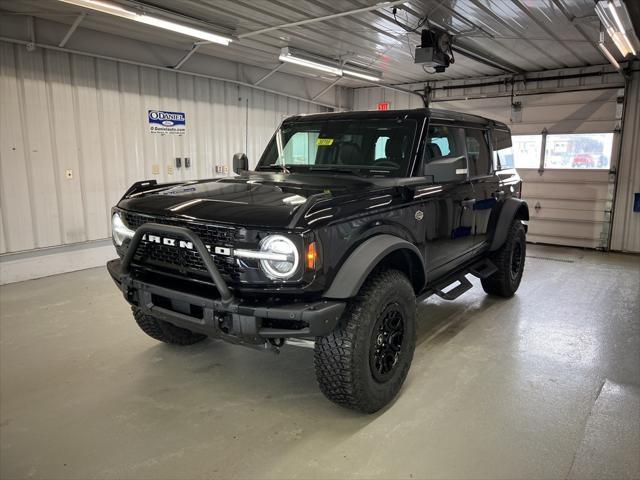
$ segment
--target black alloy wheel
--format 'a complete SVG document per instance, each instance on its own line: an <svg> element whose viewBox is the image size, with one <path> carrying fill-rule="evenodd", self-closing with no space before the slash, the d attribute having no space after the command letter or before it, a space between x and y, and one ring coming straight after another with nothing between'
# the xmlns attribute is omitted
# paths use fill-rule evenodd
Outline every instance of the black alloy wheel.
<svg viewBox="0 0 640 480"><path fill-rule="evenodd" d="M373 329L370 350L370 366L373 377L378 383L383 383L391 377L398 363L401 353L404 336L404 320L401 309L397 303L393 303L386 306L379 316Z"/></svg>
<svg viewBox="0 0 640 480"><path fill-rule="evenodd" d="M521 272L522 265L523 261L523 250L521 241L515 241L513 247L511 257L511 267L510 271L512 280L515 280Z"/></svg>

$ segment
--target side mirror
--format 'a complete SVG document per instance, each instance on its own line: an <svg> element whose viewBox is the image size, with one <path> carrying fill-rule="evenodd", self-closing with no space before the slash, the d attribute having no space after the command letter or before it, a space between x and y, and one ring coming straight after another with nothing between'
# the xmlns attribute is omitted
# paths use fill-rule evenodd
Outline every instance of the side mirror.
<svg viewBox="0 0 640 480"><path fill-rule="evenodd" d="M241 170L249 170L249 164L248 159L245 153L236 153L233 157L233 171L237 174L239 174Z"/></svg>

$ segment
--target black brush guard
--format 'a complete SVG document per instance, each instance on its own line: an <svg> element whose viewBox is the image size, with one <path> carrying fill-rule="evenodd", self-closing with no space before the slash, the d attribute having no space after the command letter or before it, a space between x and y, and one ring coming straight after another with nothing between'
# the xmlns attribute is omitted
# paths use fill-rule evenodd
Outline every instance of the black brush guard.
<svg viewBox="0 0 640 480"><path fill-rule="evenodd" d="M149 314L180 327L238 344L263 345L269 339L292 338L309 338L328 335L335 327L345 307L345 302L322 300L315 302L294 302L284 305L276 305L248 303L248 298L236 298L217 268L211 254L197 234L187 228L154 223L147 223L138 227L123 258L110 261L107 265L109 272L129 303ZM214 285L211 295L198 295L166 285L166 279L162 282L153 280L153 274L145 274L144 279L137 278L133 263L136 252L144 236L149 233L170 235L190 241L200 256Z"/></svg>

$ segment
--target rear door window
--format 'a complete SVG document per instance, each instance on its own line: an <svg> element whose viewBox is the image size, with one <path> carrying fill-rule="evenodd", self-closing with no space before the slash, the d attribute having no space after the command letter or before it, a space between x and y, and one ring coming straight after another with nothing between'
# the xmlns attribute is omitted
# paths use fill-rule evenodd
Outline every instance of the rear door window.
<svg viewBox="0 0 640 480"><path fill-rule="evenodd" d="M514 167L514 159L511 135L509 131L496 129L492 131L493 149L493 155L494 169L497 170Z"/></svg>
<svg viewBox="0 0 640 480"><path fill-rule="evenodd" d="M431 177L434 183L456 182L467 178L467 165L465 153L465 140L464 131L462 128L445 125L430 125L428 132L424 150L423 163L423 175Z"/></svg>
<svg viewBox="0 0 640 480"><path fill-rule="evenodd" d="M487 176L491 171L490 151L485 130L473 128L465 128L465 141L467 152L467 156L469 168L469 177Z"/></svg>

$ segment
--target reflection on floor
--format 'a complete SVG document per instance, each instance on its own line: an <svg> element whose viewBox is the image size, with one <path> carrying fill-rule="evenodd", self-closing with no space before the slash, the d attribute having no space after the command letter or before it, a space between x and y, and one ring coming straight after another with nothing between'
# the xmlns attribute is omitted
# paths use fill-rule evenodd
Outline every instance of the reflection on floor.
<svg viewBox="0 0 640 480"><path fill-rule="evenodd" d="M277 356L212 341L184 349L160 345L137 330L127 307L102 268L0 287L0 478L336 478L350 476L362 478L578 478L638 475L638 388L640 376L640 257L530 245L525 276L519 293L510 301L486 297L479 286L451 303L433 297L419 306L419 338L413 365L400 397L388 408L373 416L359 415L332 405L317 391L310 350L290 347Z"/></svg>

